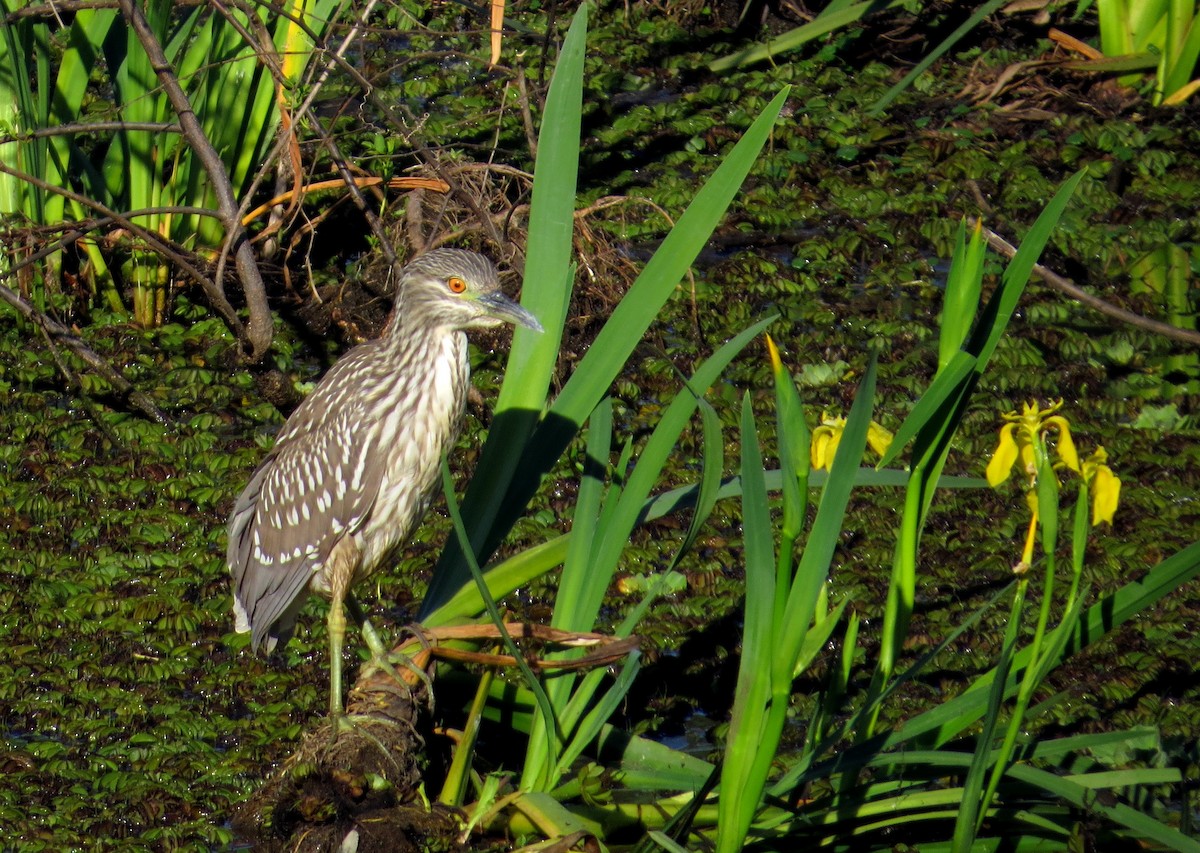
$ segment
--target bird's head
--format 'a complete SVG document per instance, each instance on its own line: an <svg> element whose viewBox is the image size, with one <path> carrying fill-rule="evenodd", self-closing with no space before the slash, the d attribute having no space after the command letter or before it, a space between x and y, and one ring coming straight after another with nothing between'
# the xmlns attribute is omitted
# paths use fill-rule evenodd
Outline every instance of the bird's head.
<svg viewBox="0 0 1200 853"><path fill-rule="evenodd" d="M453 249L438 249L419 256L402 269L398 285L398 308L406 320L416 320L426 327L440 326L458 329L492 327L505 322L526 327L540 332L543 328L534 316L501 291L496 268L488 259L477 253Z"/></svg>

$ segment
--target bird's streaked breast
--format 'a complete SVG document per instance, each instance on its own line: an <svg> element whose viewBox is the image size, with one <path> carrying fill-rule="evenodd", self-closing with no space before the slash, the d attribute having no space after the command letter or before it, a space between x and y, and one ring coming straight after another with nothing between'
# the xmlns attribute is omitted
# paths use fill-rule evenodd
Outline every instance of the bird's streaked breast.
<svg viewBox="0 0 1200 853"><path fill-rule="evenodd" d="M379 456L373 463L384 465L384 474L373 510L358 536L363 552L361 573L367 574L375 570L392 549L410 536L435 492L442 457L456 438L465 403L469 371L466 336L459 331L437 341L437 348L415 357L423 363L423 369L403 372L409 379L395 394L396 402L380 424ZM420 407L406 405L410 400L420 400Z"/></svg>

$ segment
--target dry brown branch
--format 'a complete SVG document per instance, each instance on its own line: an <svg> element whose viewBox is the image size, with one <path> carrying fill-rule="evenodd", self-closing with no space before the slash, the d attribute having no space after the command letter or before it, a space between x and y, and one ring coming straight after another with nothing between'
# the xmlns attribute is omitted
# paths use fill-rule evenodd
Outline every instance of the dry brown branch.
<svg viewBox="0 0 1200 853"><path fill-rule="evenodd" d="M86 10L119 8L119 0L56 0L50 3L25 6L8 12L4 17L5 23L11 23L24 18L46 18L61 22L63 12L74 12ZM176 0L180 6L191 6L206 5L209 0Z"/></svg>
<svg viewBox="0 0 1200 853"><path fill-rule="evenodd" d="M404 177L385 179L378 177L351 177L351 183L360 188L373 188L385 183L388 189L401 190L426 189L441 193L449 192L450 186L443 181L421 178ZM274 197L246 214L242 219L243 225L249 225L252 221L278 204L291 201L306 194L326 190L343 188L347 185L343 179L331 179L304 184L298 191L292 190Z"/></svg>
<svg viewBox="0 0 1200 853"><path fill-rule="evenodd" d="M1040 264L1035 264L1033 270L1047 285L1104 315L1128 324L1192 346L1200 346L1200 333L1148 318L1113 305L1087 292L1069 280ZM989 228L983 227L983 231L990 246L996 251L1010 259L1015 256L1017 249ZM975 225L977 220L972 219L970 224Z"/></svg>
<svg viewBox="0 0 1200 853"><path fill-rule="evenodd" d="M530 639L567 648L587 648L591 650L582 657L566 660L549 660L533 657L525 659L533 668L543 670L574 670L608 666L619 661L638 648L641 641L637 637L619 638L591 632L570 632L543 625L519 623L504 624L504 631L514 640ZM423 629L423 637L411 639L400 645L395 651L401 654L410 653L414 645L429 646L434 658L465 663L499 667L516 666L517 662L511 655L486 653L445 646L447 641L472 641L493 643L502 637L500 630L494 624L479 624Z"/></svg>
<svg viewBox="0 0 1200 853"><path fill-rule="evenodd" d="M165 133L181 133L178 124L166 122L97 121L56 125L0 136L0 145L56 136L93 133L106 133L130 131L145 131Z"/></svg>
<svg viewBox="0 0 1200 853"><path fill-rule="evenodd" d="M536 159L538 134L536 129L530 102L527 79L524 69L520 67L516 71L516 78L519 95L519 103L523 126L530 152L531 158Z"/></svg>
<svg viewBox="0 0 1200 853"><path fill-rule="evenodd" d="M1096 60L1105 58L1103 53L1075 37L1055 28L1051 28L1048 33L1050 39L1065 48L1081 55L1090 60Z"/></svg>

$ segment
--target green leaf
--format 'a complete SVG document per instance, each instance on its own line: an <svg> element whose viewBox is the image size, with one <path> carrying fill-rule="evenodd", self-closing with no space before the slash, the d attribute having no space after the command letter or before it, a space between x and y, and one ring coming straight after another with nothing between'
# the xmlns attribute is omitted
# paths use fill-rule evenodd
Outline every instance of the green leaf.
<svg viewBox="0 0 1200 853"><path fill-rule="evenodd" d="M717 849L723 851L739 850L758 807L766 776L757 770L763 755L773 756L775 747L767 730L774 659L780 652L776 645L775 598L787 591L776 589L775 560L766 488L762 473L762 462L749 394L743 397L741 417L741 458L743 539L746 569L745 615L743 622L742 651L721 772Z"/></svg>
<svg viewBox="0 0 1200 853"><path fill-rule="evenodd" d="M582 424L608 389L647 329L712 234L766 142L788 94L787 87L771 101L696 196L617 307L528 441L524 441L526 423L537 414L534 408L510 409L497 416L476 476L464 502L464 514L473 520L472 543L483 560L492 552L528 504L546 472L550 471ZM465 582L467 574L460 554L451 542L440 559L421 616L437 608ZM522 373L514 382L530 382ZM504 438L495 438L499 429Z"/></svg>
<svg viewBox="0 0 1200 853"><path fill-rule="evenodd" d="M720 73L770 59L798 48L833 31L857 22L868 14L901 5L905 0L868 0L831 10L827 9L810 23L789 31L764 44L755 45L739 52L710 62L708 67L711 72Z"/></svg>
<svg viewBox="0 0 1200 853"><path fill-rule="evenodd" d="M530 434L543 409L557 355L573 280L570 256L573 231L588 5L583 3L576 12L555 67L539 135L522 302L540 321L544 330L541 335L525 328L516 330L492 426L463 504L464 516L470 520L470 542L483 562L527 503L528 496L506 514L500 533L492 534ZM467 580L467 568L458 543L449 541L441 556L420 614L423 618L439 607ZM575 423L576 430L603 395L598 392Z"/></svg>

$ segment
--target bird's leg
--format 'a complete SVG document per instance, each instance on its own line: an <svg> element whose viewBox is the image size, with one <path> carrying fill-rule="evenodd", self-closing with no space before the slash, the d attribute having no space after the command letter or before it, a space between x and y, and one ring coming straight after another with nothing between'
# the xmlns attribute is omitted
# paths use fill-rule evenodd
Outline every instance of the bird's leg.
<svg viewBox="0 0 1200 853"><path fill-rule="evenodd" d="M345 537L334 546L329 555L327 567L329 582L330 606L327 621L330 649L330 716L340 725L344 720L344 708L342 694L343 651L346 623L344 606L360 555L357 551L351 538Z"/></svg>
<svg viewBox="0 0 1200 853"><path fill-rule="evenodd" d="M342 696L343 647L346 627L345 609L349 609L353 618L364 626L364 638L369 634L372 639L368 641L374 656L376 647L390 671L382 644L372 628L364 621L361 608L348 590L349 576L335 571L331 579L331 598L329 615L327 622L330 641L331 662L330 677L331 684L330 703L330 715L336 736L354 730L378 747L398 769L395 759L388 747L367 729L359 727L359 719L345 713Z"/></svg>
<svg viewBox="0 0 1200 853"><path fill-rule="evenodd" d="M344 586L335 580L332 585L330 606L327 621L327 627L330 649L330 716L336 721L344 715L342 695L342 652L344 644L346 621L343 603L345 596Z"/></svg>

